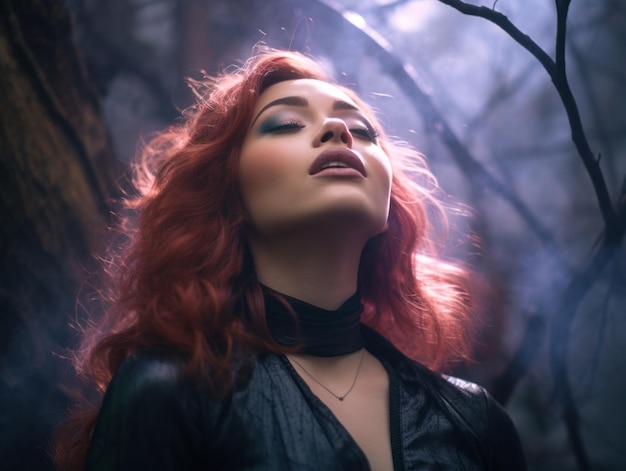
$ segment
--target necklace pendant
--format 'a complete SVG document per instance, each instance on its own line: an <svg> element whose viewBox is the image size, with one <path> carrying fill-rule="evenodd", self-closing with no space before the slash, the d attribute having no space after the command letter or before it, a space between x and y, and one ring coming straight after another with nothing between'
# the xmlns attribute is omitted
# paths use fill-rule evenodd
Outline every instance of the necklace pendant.
<svg viewBox="0 0 626 471"><path fill-rule="evenodd" d="M340 401L344 401L344 400L351 392L354 388L356 384L361 368L365 354L365 349L362 349L358 367L353 380L352 384L348 390L344 395L340 396L336 394L330 389L322 383L303 367L295 358L291 357L286 357L298 366L307 375L316 383L334 397Z"/></svg>

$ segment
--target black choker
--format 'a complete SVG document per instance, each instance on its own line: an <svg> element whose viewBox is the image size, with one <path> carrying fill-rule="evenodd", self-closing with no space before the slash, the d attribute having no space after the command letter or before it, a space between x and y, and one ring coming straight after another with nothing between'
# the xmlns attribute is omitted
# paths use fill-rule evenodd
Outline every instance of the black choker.
<svg viewBox="0 0 626 471"><path fill-rule="evenodd" d="M272 290L263 286L266 312L267 325L275 341L281 345L302 347L299 352L324 357L341 355L350 353L360 350L364 345L362 336L360 319L363 308L358 293L349 298L336 310L332 311L323 309L289 296L274 291L285 299L297 315L297 322L284 304L272 294Z"/></svg>

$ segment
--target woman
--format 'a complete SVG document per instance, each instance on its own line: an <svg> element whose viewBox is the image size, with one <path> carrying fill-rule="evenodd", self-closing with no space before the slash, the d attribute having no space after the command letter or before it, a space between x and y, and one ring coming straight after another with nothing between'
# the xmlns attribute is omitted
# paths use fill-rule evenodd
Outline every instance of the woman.
<svg viewBox="0 0 626 471"><path fill-rule="evenodd" d="M86 371L105 394L99 411L79 417L79 431L60 445L59 467L85 467L90 470L180 469L281 470L526 469L516 433L504 411L478 386L434 373L449 362L467 357L470 302L464 271L439 259L426 213L440 208L432 195L433 179L414 153L384 137L370 109L351 91L331 83L316 63L297 53L271 52L256 56L238 70L194 86L199 103L185 113L185 122L158 135L145 149L137 177L138 198L129 203L138 218L124 253L109 265L116 288L112 303L99 329L100 337L89 353Z"/></svg>

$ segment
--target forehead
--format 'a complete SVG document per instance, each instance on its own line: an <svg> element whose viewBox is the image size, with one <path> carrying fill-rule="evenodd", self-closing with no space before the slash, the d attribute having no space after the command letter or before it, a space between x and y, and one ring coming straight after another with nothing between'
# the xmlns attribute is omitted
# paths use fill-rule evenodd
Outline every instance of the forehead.
<svg viewBox="0 0 626 471"><path fill-rule="evenodd" d="M351 104L360 109L357 103L338 87L329 83L320 80L312 79L298 79L280 82L269 87L260 95L255 107L257 111L267 104L277 99L289 96L299 96L307 99L311 105L324 101L332 102L339 101L343 101Z"/></svg>

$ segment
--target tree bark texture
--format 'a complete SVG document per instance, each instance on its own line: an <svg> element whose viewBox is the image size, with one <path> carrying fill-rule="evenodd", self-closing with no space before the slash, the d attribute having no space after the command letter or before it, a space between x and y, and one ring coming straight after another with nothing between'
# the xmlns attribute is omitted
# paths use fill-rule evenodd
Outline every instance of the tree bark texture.
<svg viewBox="0 0 626 471"><path fill-rule="evenodd" d="M113 187L114 164L97 91L88 78L75 46L70 15L62 0L4 0L0 5L0 350L0 459L3 469L48 469L46 447L52 431L68 405L69 393L62 385L61 374L67 363L58 356L75 340L68 323L74 311L80 278L84 276L84 265L94 250L98 232L103 226L107 195Z"/></svg>

